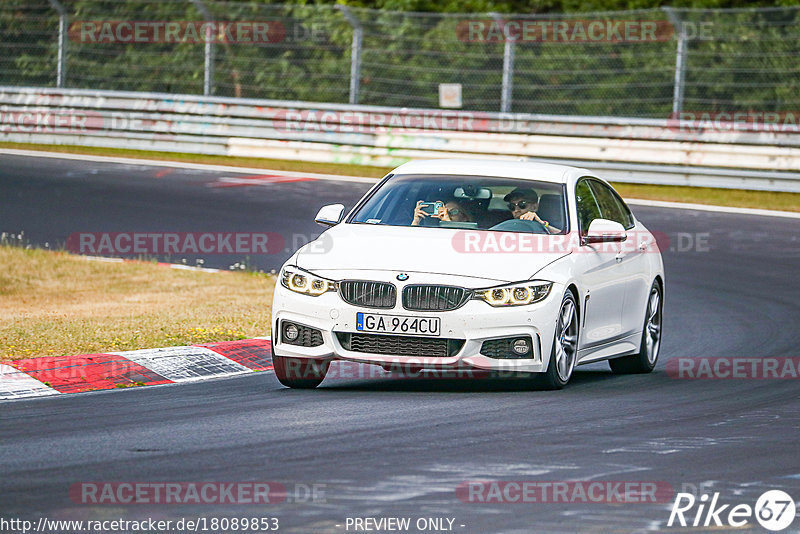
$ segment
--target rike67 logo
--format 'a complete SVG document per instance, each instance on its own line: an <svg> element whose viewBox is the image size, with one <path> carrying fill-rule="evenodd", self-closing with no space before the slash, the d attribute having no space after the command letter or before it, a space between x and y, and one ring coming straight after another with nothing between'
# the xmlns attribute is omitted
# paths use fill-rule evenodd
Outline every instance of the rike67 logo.
<svg viewBox="0 0 800 534"><path fill-rule="evenodd" d="M796 511L795 503L789 494L780 490L769 490L762 494L756 501L754 506L743 503L733 505L729 503L723 504L719 502L719 492L715 492L711 497L704 493L698 499L692 493L678 493L672 506L667 526L696 527L722 527L726 526L738 528L744 527L754 519L764 528L771 531L781 531L790 526L795 519Z"/></svg>

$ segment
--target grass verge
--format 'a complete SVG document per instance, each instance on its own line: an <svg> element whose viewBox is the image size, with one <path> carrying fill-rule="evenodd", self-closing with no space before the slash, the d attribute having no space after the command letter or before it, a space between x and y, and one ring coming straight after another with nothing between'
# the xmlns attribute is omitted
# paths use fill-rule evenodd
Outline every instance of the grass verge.
<svg viewBox="0 0 800 534"><path fill-rule="evenodd" d="M272 294L276 278L271 275L248 272L209 272L178 270L147 262L106 263L64 253L0 244L0 349L0 360L130 350L249 338L269 335Z"/></svg>
<svg viewBox="0 0 800 534"><path fill-rule="evenodd" d="M44 145L20 143L0 143L0 148L12 148L30 150L123 157L260 168L276 170L359 176L378 178L389 172L391 168L346 164L322 163L272 159L198 155L192 154L110 148L55 145ZM745 190L635 184L613 182L614 186L624 198L629 198L694 203L711 205L779 210L800 212L800 193L788 193Z"/></svg>
<svg viewBox="0 0 800 534"><path fill-rule="evenodd" d="M631 184L613 182L614 188L625 198L629 198L703 204L710 205L800 212L800 193L777 192L678 186Z"/></svg>

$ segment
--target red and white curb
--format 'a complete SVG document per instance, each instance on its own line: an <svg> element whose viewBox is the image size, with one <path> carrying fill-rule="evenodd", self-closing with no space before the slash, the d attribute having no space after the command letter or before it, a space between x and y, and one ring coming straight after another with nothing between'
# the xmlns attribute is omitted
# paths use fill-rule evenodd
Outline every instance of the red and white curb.
<svg viewBox="0 0 800 534"><path fill-rule="evenodd" d="M270 340L257 338L251 339L186 346L70 356L33 358L13 361L0 362L0 400L4 400L150 385L175 383L230 376L272 369Z"/></svg>

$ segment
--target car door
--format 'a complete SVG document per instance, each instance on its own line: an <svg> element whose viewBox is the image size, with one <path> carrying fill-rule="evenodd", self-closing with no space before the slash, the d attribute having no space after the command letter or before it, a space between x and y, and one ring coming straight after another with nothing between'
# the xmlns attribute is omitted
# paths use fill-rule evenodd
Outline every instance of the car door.
<svg viewBox="0 0 800 534"><path fill-rule="evenodd" d="M622 336L641 330L643 323L643 314L649 292L650 284L646 254L647 247L639 247L646 242L639 238L645 236L645 232L637 232L635 220L629 209L615 191L606 184L596 180L589 180L603 218L617 222L623 225L628 233L628 239L621 245L621 249L616 257L619 269L619 276L624 280L625 288L625 295L621 313Z"/></svg>
<svg viewBox="0 0 800 534"><path fill-rule="evenodd" d="M605 242L592 244L581 244L575 259L586 291L583 304L583 322L580 335L580 349L589 349L613 341L622 335L622 314L625 292L625 282L622 278L622 268L617 258L621 250L620 243ZM581 178L576 185L576 204L580 236L585 235L591 222L597 218L604 218L598 202L590 184L590 178Z"/></svg>

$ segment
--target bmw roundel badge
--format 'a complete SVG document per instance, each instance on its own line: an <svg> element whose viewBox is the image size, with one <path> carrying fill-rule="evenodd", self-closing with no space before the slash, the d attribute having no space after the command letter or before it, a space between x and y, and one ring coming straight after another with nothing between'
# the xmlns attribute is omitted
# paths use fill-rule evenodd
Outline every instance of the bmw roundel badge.
<svg viewBox="0 0 800 534"><path fill-rule="evenodd" d="M396 278L400 281L404 281L409 279L409 275L405 273L399 273Z"/></svg>

